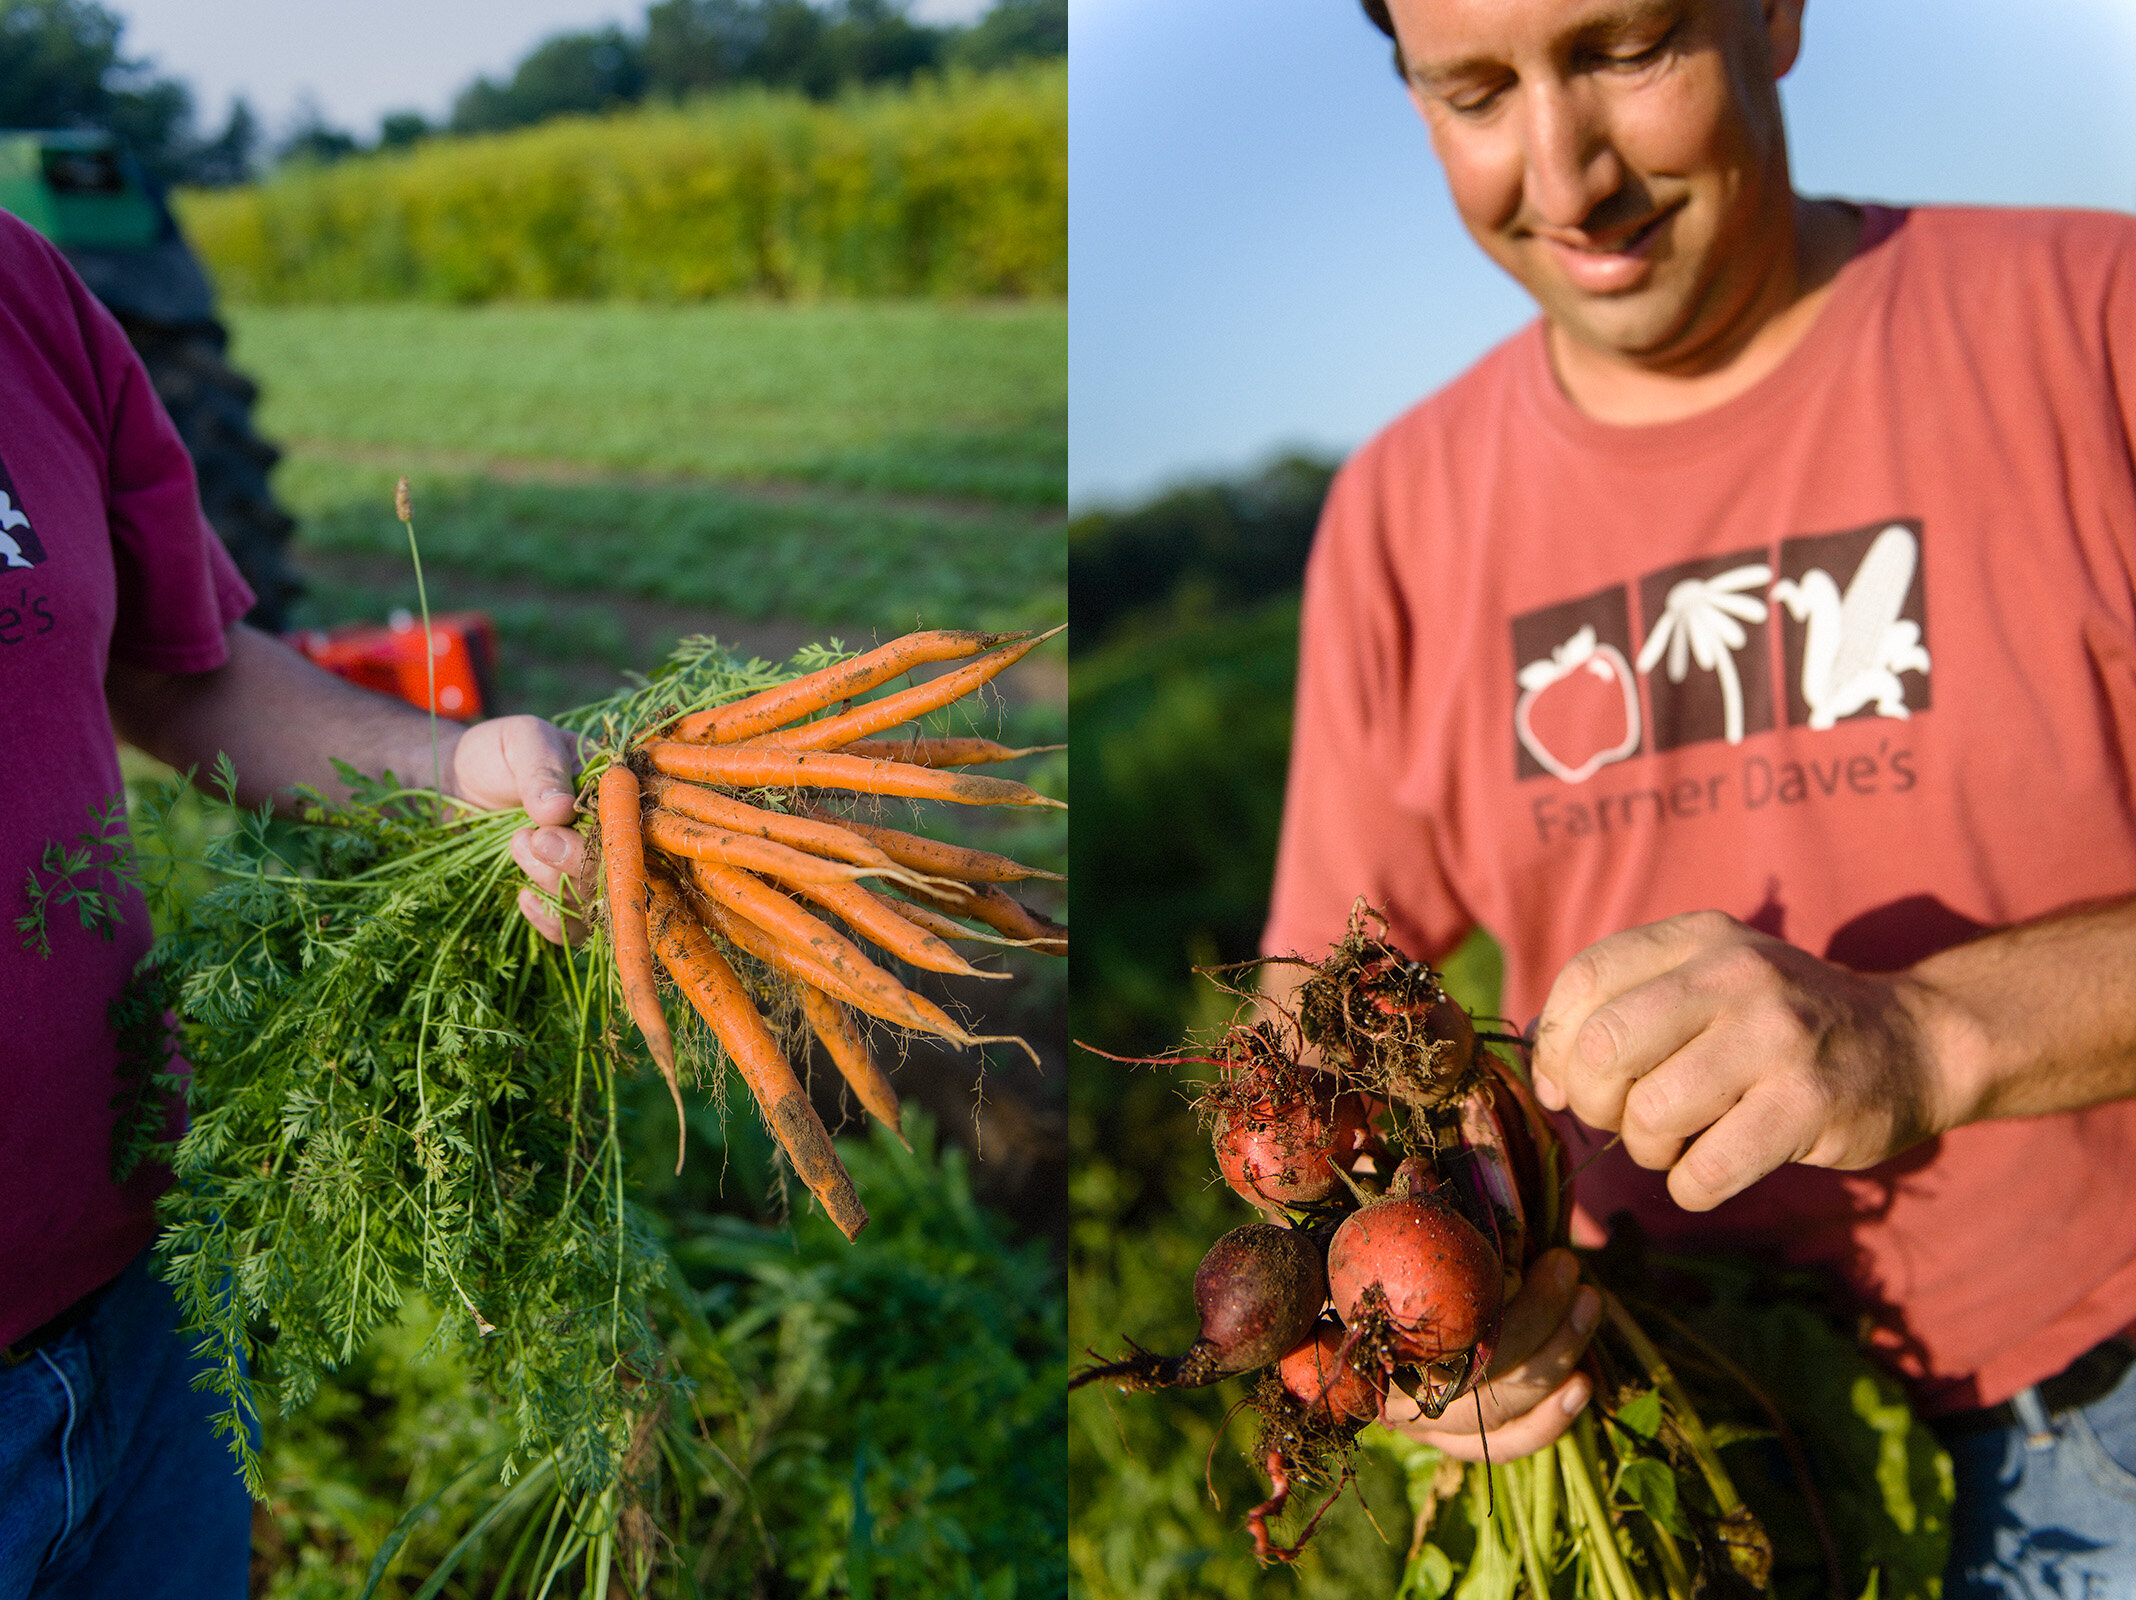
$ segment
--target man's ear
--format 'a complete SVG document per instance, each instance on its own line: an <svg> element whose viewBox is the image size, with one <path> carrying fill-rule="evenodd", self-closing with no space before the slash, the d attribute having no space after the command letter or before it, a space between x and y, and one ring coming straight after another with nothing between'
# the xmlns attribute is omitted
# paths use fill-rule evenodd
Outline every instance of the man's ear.
<svg viewBox="0 0 2136 1600"><path fill-rule="evenodd" d="M1761 0L1764 29L1766 34L1773 78L1777 81L1789 72L1799 57L1802 40L1803 12L1807 0Z"/></svg>

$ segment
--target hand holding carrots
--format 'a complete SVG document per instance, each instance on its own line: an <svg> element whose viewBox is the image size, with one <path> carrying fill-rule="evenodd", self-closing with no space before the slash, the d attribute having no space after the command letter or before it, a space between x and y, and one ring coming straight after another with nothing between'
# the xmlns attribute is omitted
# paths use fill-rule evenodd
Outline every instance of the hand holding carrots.
<svg viewBox="0 0 2136 1600"><path fill-rule="evenodd" d="M682 717L637 739L602 771L597 806L606 923L627 1008L682 1106L660 994L663 974L691 1005L744 1078L795 1170L848 1237L867 1220L848 1177L763 1016L797 1011L869 1113L897 1132L897 1096L866 1046L860 1015L966 1046L988 1043L900 981L889 965L986 977L946 941L1018 944L1065 955L1067 930L1026 909L999 885L1048 875L989 852L963 849L851 820L839 796L860 794L971 805L1059 806L1022 783L948 770L1035 754L974 738L877 738L980 687L1048 636L920 632L728 705ZM561 847L545 859L546 827L514 839L514 856L561 884L584 852ZM925 663L966 662L926 682L850 708L850 699Z"/></svg>
<svg viewBox="0 0 2136 1600"><path fill-rule="evenodd" d="M574 737L540 717L517 715L479 721L458 734L446 767L446 791L488 811L523 806L534 825L513 836L512 854L534 885L520 892L519 907L530 923L552 941L563 942L566 930L558 914L543 903L535 888L556 899L592 904L592 862L576 829L575 778L581 764Z"/></svg>

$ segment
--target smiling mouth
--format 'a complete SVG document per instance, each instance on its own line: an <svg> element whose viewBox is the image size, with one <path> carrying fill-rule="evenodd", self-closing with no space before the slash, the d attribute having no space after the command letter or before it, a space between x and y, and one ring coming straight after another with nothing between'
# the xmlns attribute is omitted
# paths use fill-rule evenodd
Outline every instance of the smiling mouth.
<svg viewBox="0 0 2136 1600"><path fill-rule="evenodd" d="M1633 230L1610 243L1599 245L1548 234L1542 235L1547 241L1562 250L1584 256L1599 258L1637 255L1654 236L1660 227L1678 208L1674 206L1664 206Z"/></svg>
<svg viewBox="0 0 2136 1600"><path fill-rule="evenodd" d="M1655 265L1648 251L1663 225L1680 209L1680 204L1663 206L1636 227L1601 244L1544 231L1533 235L1556 265L1554 273L1568 287L1580 294L1607 297L1636 291L1650 282Z"/></svg>

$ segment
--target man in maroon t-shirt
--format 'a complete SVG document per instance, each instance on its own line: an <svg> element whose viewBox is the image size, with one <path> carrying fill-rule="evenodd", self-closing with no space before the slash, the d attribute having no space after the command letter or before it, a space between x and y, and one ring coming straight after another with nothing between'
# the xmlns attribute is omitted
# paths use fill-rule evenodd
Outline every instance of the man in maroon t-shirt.
<svg viewBox="0 0 2136 1600"><path fill-rule="evenodd" d="M1594 1218L1624 1206L1676 1239L1751 1243L1833 1267L1868 1301L1893 1362L1948 1424L1960 1460L1960 1583L2050 1560L2120 1593L2136 1585L2136 1388L2115 1335L2136 1317L2136 809L2136 474L2136 230L2123 219L1869 209L1794 194L1776 85L1800 49L1802 0L1364 0L1396 55L1471 235L1537 299L1543 318L1353 457L1334 487L1307 577L1296 744L1266 950L1324 949L1359 893L1387 907L1398 940L1429 957L1481 922L1507 946L1509 1003L1540 1014L1534 1075L1545 1103L1623 1140L1580 1180ZM1564 1261L1546 1262L1511 1305L1483 1413L1495 1460L1547 1445L1591 1397L1576 1365L1599 1309ZM1476 1460L1474 1412L1415 1433ZM2079 1542L2023 1537L2051 1523Z"/></svg>
<svg viewBox="0 0 2136 1600"><path fill-rule="evenodd" d="M200 512L190 461L122 332L45 240L0 213L0 695L0 893L17 897L51 842L72 843L122 789L115 744L120 737L179 768L208 772L227 753L246 804L285 799L296 785L340 792L332 761L416 779L433 771L432 722L411 708L344 684L239 620L253 600ZM49 950L1 947L0 953L0 1600L29 1596L240 1596L247 1583L250 1503L211 1422L169 1294L144 1263L163 1173L146 1171L122 1188L108 1175L116 1051L106 1012L152 938L143 902L128 894L115 936L63 912L45 919ZM529 716L443 726L438 758L443 787L484 808L524 806L533 822L512 844L533 882L553 897L586 869L573 819L574 750L561 730ZM529 885L521 909L552 939L563 930Z"/></svg>

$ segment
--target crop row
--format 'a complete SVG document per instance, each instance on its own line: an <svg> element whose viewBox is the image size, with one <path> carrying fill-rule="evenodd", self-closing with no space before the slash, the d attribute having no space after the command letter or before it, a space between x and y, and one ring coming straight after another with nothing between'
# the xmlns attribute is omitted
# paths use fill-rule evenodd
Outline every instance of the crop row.
<svg viewBox="0 0 2136 1600"><path fill-rule="evenodd" d="M1066 292L1066 71L1052 64L981 76L960 74L819 104L797 94L749 91L595 118L573 117L502 135L426 141L410 150L286 172L263 186L181 195L182 221L227 296L261 302L421 299L465 303L499 299L692 301L718 297L1057 296Z"/></svg>
<svg viewBox="0 0 2136 1600"><path fill-rule="evenodd" d="M718 610L743 618L780 617L844 627L1027 626L1062 620L1064 558L1059 527L1010 514L950 516L874 502L802 495L772 498L708 486L665 488L603 483L548 484L415 476L416 523L425 560L485 579L530 581L561 592L601 593ZM284 488L304 518L303 547L316 551L407 560L407 535L391 514L390 473L296 460L284 469Z"/></svg>

